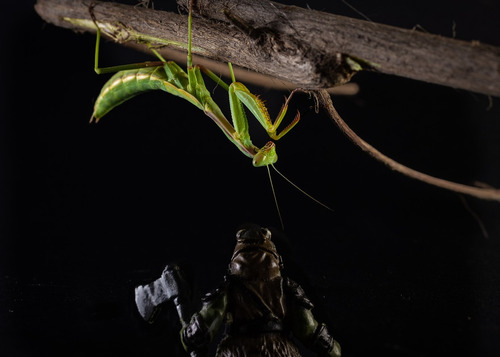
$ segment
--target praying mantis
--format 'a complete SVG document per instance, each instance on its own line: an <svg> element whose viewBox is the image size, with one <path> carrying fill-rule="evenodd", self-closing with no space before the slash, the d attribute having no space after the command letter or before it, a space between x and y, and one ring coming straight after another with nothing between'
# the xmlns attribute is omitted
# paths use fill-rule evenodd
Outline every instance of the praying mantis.
<svg viewBox="0 0 500 357"><path fill-rule="evenodd" d="M248 109L266 131L271 140L278 140L288 133L301 120L299 111L292 121L278 133L278 129L286 115L289 103L296 92L310 92L300 88L294 89L286 99L274 121L272 121L264 102L256 95L251 93L245 85L236 81L232 65L228 63L232 81L229 85L219 78L215 73L201 66L193 65L192 52L192 2L190 2L188 20L188 39L187 72L173 61L166 61L152 45L147 45L160 61L139 63L101 68L99 66L99 54L101 31L93 11L95 3L91 3L89 9L90 15L96 27L95 65L94 69L97 74L116 72L104 85L95 103L91 121L97 122L111 110L128 100L144 92L156 90L161 90L186 100L201 110L216 123L226 136L243 154L252 159L253 167L266 167L276 207L281 224L284 229L283 221L273 185L269 166L293 186L312 200L329 210L333 210L303 190L278 171L274 165L277 160L276 146L273 141L269 141L261 148L254 145L250 137L248 121L244 108ZM213 99L203 80L202 72L217 84L228 92L232 124L228 120Z"/></svg>
<svg viewBox="0 0 500 357"><path fill-rule="evenodd" d="M97 35L95 53L95 70L98 74L116 72L103 87L95 103L91 121L98 121L111 110L139 94L154 90L161 90L186 100L201 110L216 123L226 136L243 154L252 159L253 166L258 167L273 165L277 160L276 146L273 141L269 141L261 148L254 145L250 137L248 121L244 108L248 109L266 131L271 139L278 140L288 133L300 120L299 111L290 124L278 133L278 128L281 124L287 111L288 105L294 93L308 91L298 88L292 91L285 101L275 120L273 122L264 103L257 95L251 93L245 85L236 81L232 65L228 63L232 81L229 85L208 69L193 64L191 27L192 23L192 1L189 8L188 27L188 38L187 71L183 70L179 65L172 61L166 61L152 45L147 45L160 61L138 63L126 65L100 68L98 59L100 43L101 31L92 10L95 4L91 4L89 11L97 30ZM212 98L202 76L202 72L228 92L232 123L226 118L219 107Z"/></svg>

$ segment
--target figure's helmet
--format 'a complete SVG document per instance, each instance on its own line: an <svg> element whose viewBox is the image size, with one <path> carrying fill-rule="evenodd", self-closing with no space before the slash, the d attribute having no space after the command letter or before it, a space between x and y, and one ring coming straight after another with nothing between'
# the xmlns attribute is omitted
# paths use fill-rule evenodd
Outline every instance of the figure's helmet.
<svg viewBox="0 0 500 357"><path fill-rule="evenodd" d="M277 252L275 245L271 240L271 233L267 228L263 228L257 225L249 225L244 228L239 230L236 235L237 242L229 266L229 274L247 280L271 280L277 277L281 276L282 262L281 256Z"/></svg>

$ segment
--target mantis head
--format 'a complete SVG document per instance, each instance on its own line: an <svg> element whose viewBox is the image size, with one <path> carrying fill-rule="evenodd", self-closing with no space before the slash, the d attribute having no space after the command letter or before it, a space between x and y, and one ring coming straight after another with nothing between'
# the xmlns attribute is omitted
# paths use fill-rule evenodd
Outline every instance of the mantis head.
<svg viewBox="0 0 500 357"><path fill-rule="evenodd" d="M275 145L273 142L269 141L266 145L259 149L253 158L253 166L258 167L267 166L273 164L277 161L277 155L275 147Z"/></svg>

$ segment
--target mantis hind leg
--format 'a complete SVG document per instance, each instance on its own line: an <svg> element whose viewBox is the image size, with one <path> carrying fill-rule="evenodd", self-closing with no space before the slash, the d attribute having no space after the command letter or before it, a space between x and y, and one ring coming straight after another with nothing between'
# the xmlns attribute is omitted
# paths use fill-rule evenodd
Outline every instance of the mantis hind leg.
<svg viewBox="0 0 500 357"><path fill-rule="evenodd" d="M95 16L94 9L96 5L95 1L92 1L89 6L89 13L92 20L96 28L96 40L94 62L94 69L97 74L114 73L125 70L136 69L148 67L153 67L162 66L166 62L157 51L148 44L148 46L152 51L161 61L149 61L138 63L106 67L99 67L99 57L101 34L101 30Z"/></svg>

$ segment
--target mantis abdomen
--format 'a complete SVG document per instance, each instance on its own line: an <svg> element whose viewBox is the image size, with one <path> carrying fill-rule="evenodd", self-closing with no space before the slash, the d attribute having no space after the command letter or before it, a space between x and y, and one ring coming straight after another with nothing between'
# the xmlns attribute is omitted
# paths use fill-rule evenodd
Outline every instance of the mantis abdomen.
<svg viewBox="0 0 500 357"><path fill-rule="evenodd" d="M169 82L180 80L177 78L168 78L165 66L158 66L156 67L148 67L121 71L112 76L108 82L103 87L95 103L92 119L97 121L114 108L126 101L142 93L154 90L162 90L177 96L183 97L201 109L201 105L198 100L185 90Z"/></svg>

